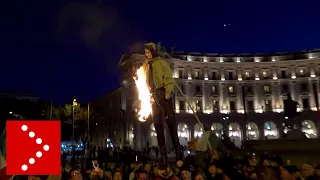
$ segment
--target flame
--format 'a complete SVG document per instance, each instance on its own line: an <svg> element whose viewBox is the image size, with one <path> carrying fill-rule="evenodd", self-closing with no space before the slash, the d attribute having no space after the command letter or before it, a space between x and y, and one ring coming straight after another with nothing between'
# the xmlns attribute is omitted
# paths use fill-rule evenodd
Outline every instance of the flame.
<svg viewBox="0 0 320 180"><path fill-rule="evenodd" d="M138 70L137 69L136 75L134 78L136 86L138 90L138 96L140 103L140 109L138 113L139 117L139 121L144 122L146 121L148 117L152 114L152 108L151 99L152 95L147 84L146 72L142 65Z"/></svg>

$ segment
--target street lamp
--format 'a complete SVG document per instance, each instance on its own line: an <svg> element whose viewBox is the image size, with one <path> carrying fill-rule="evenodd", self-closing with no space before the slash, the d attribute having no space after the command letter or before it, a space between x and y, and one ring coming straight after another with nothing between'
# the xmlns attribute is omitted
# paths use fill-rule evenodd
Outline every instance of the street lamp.
<svg viewBox="0 0 320 180"><path fill-rule="evenodd" d="M75 139L74 134L74 128L75 114L75 106L79 105L78 104L75 98L73 99L72 110L72 115L73 113L72 122L72 154L74 157L74 144L75 146L74 139L75 141L74 137Z"/></svg>

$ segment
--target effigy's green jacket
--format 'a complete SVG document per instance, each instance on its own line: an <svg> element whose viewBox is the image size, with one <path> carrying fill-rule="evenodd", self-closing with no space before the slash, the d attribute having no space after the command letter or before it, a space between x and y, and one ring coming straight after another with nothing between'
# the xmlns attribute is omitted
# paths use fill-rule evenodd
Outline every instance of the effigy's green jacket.
<svg viewBox="0 0 320 180"><path fill-rule="evenodd" d="M173 93L175 86L175 80L174 82L172 71L168 63L161 57L157 57L155 58L146 60L143 65L144 70L147 80L148 83L149 79L150 78L152 78L153 81L156 89L162 88L162 86L165 90L165 94L166 98L169 97L170 97L171 93ZM153 77L150 77L149 76L149 63L152 63L152 71Z"/></svg>

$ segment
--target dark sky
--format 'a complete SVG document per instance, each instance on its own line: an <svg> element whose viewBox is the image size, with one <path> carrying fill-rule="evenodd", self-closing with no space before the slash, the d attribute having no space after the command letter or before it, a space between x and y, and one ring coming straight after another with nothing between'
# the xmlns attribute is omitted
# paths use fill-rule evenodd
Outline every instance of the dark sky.
<svg viewBox="0 0 320 180"><path fill-rule="evenodd" d="M73 1L52 0L44 1L37 0L33 1L4 1L0 7L1 16L0 45L0 70L1 76L0 89L31 91L48 100L52 91L55 102L59 104L71 102L74 95L82 102L86 103L89 93L92 100L119 86L119 71L116 66L122 54L128 51L133 45L149 41L160 42L170 47L174 46L176 50L199 52L224 53L242 53L295 51L306 49L320 48L320 18L319 9L320 1L314 0L303 1L299 0L240 0L200 1L180 1L159 0L151 1L139 0L91 1L87 0Z"/></svg>

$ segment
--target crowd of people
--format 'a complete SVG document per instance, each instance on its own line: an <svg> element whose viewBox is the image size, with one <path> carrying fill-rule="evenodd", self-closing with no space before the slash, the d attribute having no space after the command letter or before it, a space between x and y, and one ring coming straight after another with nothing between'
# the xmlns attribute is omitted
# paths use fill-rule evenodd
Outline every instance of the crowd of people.
<svg viewBox="0 0 320 180"><path fill-rule="evenodd" d="M157 159L151 159L149 154L152 149L136 152L129 148L123 148L122 150L115 148L110 148L102 149L92 148L85 156L82 161L77 161L74 157L72 161L64 160L62 168L62 179L83 180L103 180L155 180L167 179L176 180L226 180L231 179L244 180L248 179L275 180L281 179L288 180L320 180L320 166L305 164L300 167L285 165L279 156L271 155L266 152L260 156L259 161L255 154L247 152L245 156L235 156L228 150L223 152L214 150L209 150L201 157L197 155L184 157L184 161L172 162L168 170L168 174L165 176L158 174L158 164Z"/></svg>

